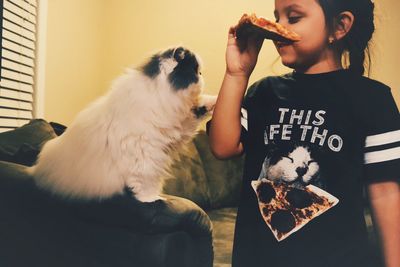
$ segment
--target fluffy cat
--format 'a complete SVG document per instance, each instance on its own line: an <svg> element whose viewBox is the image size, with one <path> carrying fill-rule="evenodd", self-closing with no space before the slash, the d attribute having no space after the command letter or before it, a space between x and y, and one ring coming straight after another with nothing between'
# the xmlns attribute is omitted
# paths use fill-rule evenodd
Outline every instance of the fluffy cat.
<svg viewBox="0 0 400 267"><path fill-rule="evenodd" d="M95 198L106 198L123 192L125 188L129 188L139 201L150 202L161 199L159 195L162 189L165 173L171 160L171 153L179 149L193 137L201 120L212 111L216 100L215 96L202 95L203 79L201 75L199 57L184 47L176 47L158 53L151 57L149 61L139 68L131 69L115 80L110 91L79 113L73 122L61 136L47 142L40 153L37 163L30 170L34 177L37 185L58 195L68 198L90 199Z"/></svg>

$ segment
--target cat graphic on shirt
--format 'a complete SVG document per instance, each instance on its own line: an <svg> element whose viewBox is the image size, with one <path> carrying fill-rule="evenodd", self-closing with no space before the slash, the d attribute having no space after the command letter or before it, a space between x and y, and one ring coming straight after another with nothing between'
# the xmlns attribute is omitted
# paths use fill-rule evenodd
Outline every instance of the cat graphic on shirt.
<svg viewBox="0 0 400 267"><path fill-rule="evenodd" d="M317 161L314 159L312 150L309 147L301 145L278 146L273 144L268 153L263 163L261 172L258 179L266 178L272 181L284 182L292 185L296 187L303 187L311 183L319 187L323 187L320 181L320 167Z"/></svg>

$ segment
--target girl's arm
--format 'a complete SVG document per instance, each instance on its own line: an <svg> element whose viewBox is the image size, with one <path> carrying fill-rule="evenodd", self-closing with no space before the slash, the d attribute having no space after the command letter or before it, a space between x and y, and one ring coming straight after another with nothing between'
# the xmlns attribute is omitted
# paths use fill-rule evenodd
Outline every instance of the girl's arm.
<svg viewBox="0 0 400 267"><path fill-rule="evenodd" d="M225 74L224 78L213 113L209 133L210 146L213 153L218 159L225 159L242 153L243 147L240 141L241 131L240 115L241 104L248 82L248 77L242 76L237 76L226 73Z"/></svg>
<svg viewBox="0 0 400 267"><path fill-rule="evenodd" d="M224 78L218 97L216 105L214 109L209 131L209 137L211 149L214 155L218 158L223 159L231 157L242 153L243 147L240 141L241 130L240 117L240 112L242 100L248 84L249 78L256 64L258 55L264 39L256 36L249 36L247 39L239 40L235 38L235 32L233 27L230 27L228 41L226 52L226 70Z"/></svg>
<svg viewBox="0 0 400 267"><path fill-rule="evenodd" d="M377 183L371 184L368 188L374 216L376 222L381 236L384 254L386 263L386 267L400 267L400 185L396 182L383 182L381 183Z"/></svg>

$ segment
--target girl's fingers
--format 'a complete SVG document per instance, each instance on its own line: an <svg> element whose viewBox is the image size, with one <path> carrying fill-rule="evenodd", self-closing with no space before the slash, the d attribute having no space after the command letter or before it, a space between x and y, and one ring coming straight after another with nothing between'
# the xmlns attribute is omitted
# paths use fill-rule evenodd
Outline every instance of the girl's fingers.
<svg viewBox="0 0 400 267"><path fill-rule="evenodd" d="M236 29L233 25L229 28L228 37L228 46L229 46L233 45L238 47L240 52L247 50L252 53L256 53L260 50L264 40L264 38L259 36L260 35L251 35L246 38L238 39L236 37Z"/></svg>
<svg viewBox="0 0 400 267"><path fill-rule="evenodd" d="M265 39L266 38L262 37L258 36L256 39L256 47L259 51L260 50L262 46Z"/></svg>
<svg viewBox="0 0 400 267"><path fill-rule="evenodd" d="M230 27L228 37L228 45L231 45L236 44L235 29L234 27Z"/></svg>
<svg viewBox="0 0 400 267"><path fill-rule="evenodd" d="M263 44L264 40L264 38L257 35L253 35L248 38L248 45L249 51L250 49L252 53L258 53L260 50Z"/></svg>
<svg viewBox="0 0 400 267"><path fill-rule="evenodd" d="M232 26L231 28L230 26L228 37L228 46L235 46L240 50L238 51L242 52L246 49L247 45L247 40L240 39L236 38L236 28Z"/></svg>
<svg viewBox="0 0 400 267"><path fill-rule="evenodd" d="M234 38L235 36L235 27L233 26L231 26L229 30L229 34L228 37L230 38Z"/></svg>

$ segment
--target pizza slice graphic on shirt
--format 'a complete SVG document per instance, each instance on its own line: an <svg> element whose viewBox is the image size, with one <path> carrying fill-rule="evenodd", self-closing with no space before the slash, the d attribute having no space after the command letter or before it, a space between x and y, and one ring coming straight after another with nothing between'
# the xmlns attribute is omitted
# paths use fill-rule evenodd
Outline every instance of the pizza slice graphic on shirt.
<svg viewBox="0 0 400 267"><path fill-rule="evenodd" d="M252 187L257 195L259 208L262 216L264 220L278 241L281 241L297 231L315 218L328 210L337 204L340 200L323 190L315 186L311 185L301 188L293 186L287 183L273 181L263 178L251 182Z"/></svg>

